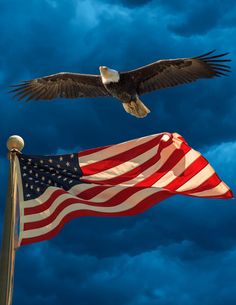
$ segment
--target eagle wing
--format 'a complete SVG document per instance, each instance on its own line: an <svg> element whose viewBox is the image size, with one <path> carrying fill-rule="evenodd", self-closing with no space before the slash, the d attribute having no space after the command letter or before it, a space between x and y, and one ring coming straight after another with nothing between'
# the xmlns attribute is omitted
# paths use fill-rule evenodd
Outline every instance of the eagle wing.
<svg viewBox="0 0 236 305"><path fill-rule="evenodd" d="M62 72L62 73L55 74L44 77L22 82L19 84L12 86L14 90L11 90L19 100L26 99L26 101L35 100L50 100L58 98L74 98L87 97L110 96L109 92L105 88L102 83L101 77L98 75L93 75L73 73Z"/></svg>
<svg viewBox="0 0 236 305"><path fill-rule="evenodd" d="M224 63L232 60L223 58L227 53L216 55L212 55L213 51L204 54L196 57L190 58L184 58L164 60L160 60L151 64L141 67L137 69L121 73L124 80L129 80L133 82L136 87L137 93L141 95L142 94L153 91L159 89L176 86L177 85L192 82L202 78L210 78L224 75L228 72L230 72L230 67Z"/></svg>

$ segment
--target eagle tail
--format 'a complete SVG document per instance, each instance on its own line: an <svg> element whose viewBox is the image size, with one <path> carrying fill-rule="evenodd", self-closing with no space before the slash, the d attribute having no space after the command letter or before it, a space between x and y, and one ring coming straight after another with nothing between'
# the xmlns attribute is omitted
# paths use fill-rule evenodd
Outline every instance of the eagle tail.
<svg viewBox="0 0 236 305"><path fill-rule="evenodd" d="M146 116L147 116L148 113L150 113L150 111L143 103L139 98L140 97L136 97L136 99L127 103L128 102L124 103L123 102L123 106L126 112L131 113L129 114L136 116L134 117L142 118Z"/></svg>

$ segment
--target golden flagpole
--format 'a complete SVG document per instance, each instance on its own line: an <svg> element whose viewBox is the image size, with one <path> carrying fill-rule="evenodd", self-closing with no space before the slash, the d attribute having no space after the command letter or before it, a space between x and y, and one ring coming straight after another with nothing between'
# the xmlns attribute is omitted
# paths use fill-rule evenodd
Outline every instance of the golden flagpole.
<svg viewBox="0 0 236 305"><path fill-rule="evenodd" d="M0 262L0 305L11 305L12 303L14 272L15 254L17 246L16 231L16 215L17 193L17 183L16 160L16 153L21 151L24 146L24 142L22 138L18 136L11 136L7 142L9 161L10 165L9 174L8 191L6 204L4 217L3 234L1 251Z"/></svg>

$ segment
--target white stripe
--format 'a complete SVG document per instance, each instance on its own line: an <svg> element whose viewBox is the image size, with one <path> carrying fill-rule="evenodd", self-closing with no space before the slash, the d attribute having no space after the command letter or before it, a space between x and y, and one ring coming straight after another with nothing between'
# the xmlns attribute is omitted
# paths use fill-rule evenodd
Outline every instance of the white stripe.
<svg viewBox="0 0 236 305"><path fill-rule="evenodd" d="M220 183L215 187L201 192L191 193L191 195L196 196L202 197L207 196L217 196L225 194L225 193L230 190L229 189L227 185L223 182Z"/></svg>
<svg viewBox="0 0 236 305"><path fill-rule="evenodd" d="M175 191L179 192L188 191L197 187L211 177L215 172L211 166L210 164L209 164L205 167L184 184Z"/></svg>
<svg viewBox="0 0 236 305"><path fill-rule="evenodd" d="M156 155L158 150L159 145L156 146L132 159L123 163L113 167L101 172L92 175L88 175L81 177L86 179L87 180L97 181L102 180L107 180L113 178L117 178L121 175L127 173L137 167L138 167Z"/></svg>
<svg viewBox="0 0 236 305"><path fill-rule="evenodd" d="M169 184L170 183L184 172L188 166L189 167L200 155L200 153L192 149L190 151L186 153L176 165L172 168L162 177L156 182L151 186L154 187L163 187Z"/></svg>
<svg viewBox="0 0 236 305"><path fill-rule="evenodd" d="M92 153L88 155L79 157L79 163L81 168L84 166L92 164L114 156L124 152L142 144L146 143L155 138L160 136L160 134L154 134L156 135L149 136L125 142L118 144L113 145L100 151Z"/></svg>
<svg viewBox="0 0 236 305"><path fill-rule="evenodd" d="M157 193L161 191L162 190L156 189L144 189L146 190L142 190L138 191L120 204L115 206L108 207L94 206L79 203L71 205L67 207L62 211L61 212L53 222L46 226L36 229L29 230L21 232L21 237L22 239L26 238L30 238L38 236L45 234L49 232L58 226L64 217L68 214L75 211L83 210L87 210L100 212L104 213L116 213L129 210L136 206L136 205L147 197L155 193Z"/></svg>

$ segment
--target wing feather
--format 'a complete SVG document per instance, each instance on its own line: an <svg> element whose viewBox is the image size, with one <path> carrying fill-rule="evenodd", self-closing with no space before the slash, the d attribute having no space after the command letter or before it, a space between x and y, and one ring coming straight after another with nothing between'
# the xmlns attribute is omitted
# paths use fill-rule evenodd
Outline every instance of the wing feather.
<svg viewBox="0 0 236 305"><path fill-rule="evenodd" d="M12 86L13 88L10 92L14 93L16 97L20 100L25 99L28 101L33 100L50 100L58 98L74 98L87 97L108 96L110 95L103 85L101 79L100 75L94 75L71 73L60 73L51 75L44 77L27 81L24 81L18 84Z"/></svg>
<svg viewBox="0 0 236 305"><path fill-rule="evenodd" d="M137 69L121 73L123 81L129 80L133 82L138 94L142 94L159 89L171 87L181 84L190 83L202 78L210 78L228 75L226 74L230 72L230 66L225 63L232 61L229 59L223 57L229 54L228 53L218 54L214 55L215 50L209 52L196 57L164 60L160 60L151 64L141 67Z"/></svg>

